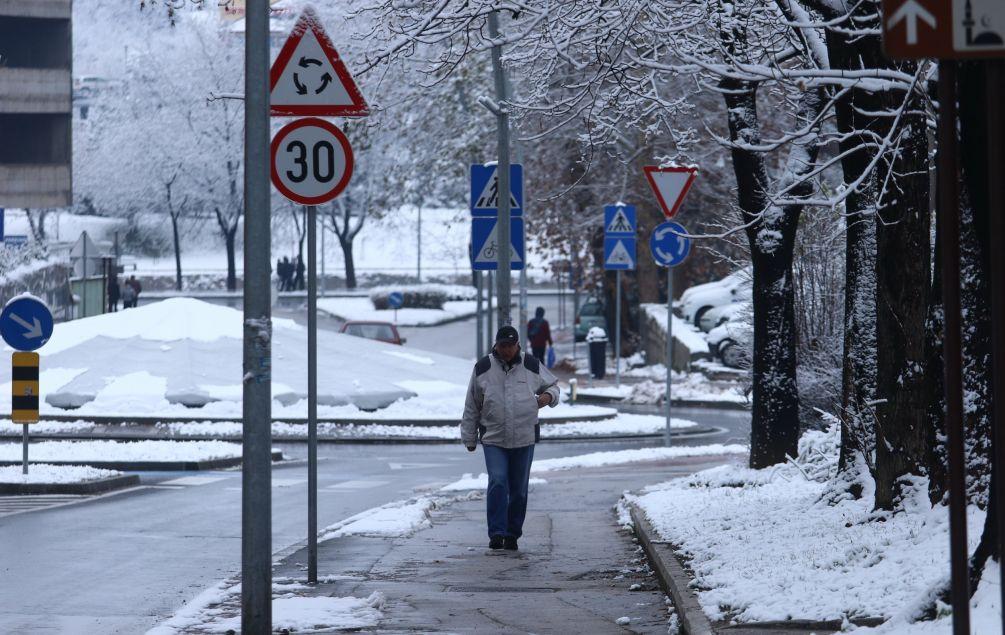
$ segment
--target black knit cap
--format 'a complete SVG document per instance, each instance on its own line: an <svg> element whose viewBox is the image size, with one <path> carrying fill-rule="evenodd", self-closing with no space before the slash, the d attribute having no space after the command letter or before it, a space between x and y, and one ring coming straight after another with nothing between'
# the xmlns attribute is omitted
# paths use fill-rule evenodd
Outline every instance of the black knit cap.
<svg viewBox="0 0 1005 635"><path fill-rule="evenodd" d="M519 335L517 331L513 326L505 325L498 330L495 339L495 343L516 344L519 340Z"/></svg>

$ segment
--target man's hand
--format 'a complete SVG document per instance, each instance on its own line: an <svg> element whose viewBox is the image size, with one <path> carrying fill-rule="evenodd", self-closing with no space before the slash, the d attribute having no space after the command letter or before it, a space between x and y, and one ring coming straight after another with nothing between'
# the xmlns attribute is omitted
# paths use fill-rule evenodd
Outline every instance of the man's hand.
<svg viewBox="0 0 1005 635"><path fill-rule="evenodd" d="M469 452L473 452L476 450L476 446L466 446L466 448Z"/></svg>
<svg viewBox="0 0 1005 635"><path fill-rule="evenodd" d="M552 403L552 397L550 393L545 392L537 396L537 402L539 409L547 406Z"/></svg>

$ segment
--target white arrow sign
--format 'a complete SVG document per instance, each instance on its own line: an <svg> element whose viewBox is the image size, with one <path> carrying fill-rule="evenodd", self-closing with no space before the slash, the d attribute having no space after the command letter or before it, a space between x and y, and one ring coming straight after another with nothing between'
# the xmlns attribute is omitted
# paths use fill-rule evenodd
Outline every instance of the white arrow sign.
<svg viewBox="0 0 1005 635"><path fill-rule="evenodd" d="M33 324L29 323L23 318L15 313L11 313L10 316L12 320L27 330L24 334L24 338L32 339L39 338L43 336L42 326L38 318L33 318Z"/></svg>
<svg viewBox="0 0 1005 635"><path fill-rule="evenodd" d="M906 43L910 45L914 45L918 43L918 19L922 20L934 30L937 24L935 16L926 9L915 0L908 0L887 20L887 28L891 29L904 20L906 29Z"/></svg>

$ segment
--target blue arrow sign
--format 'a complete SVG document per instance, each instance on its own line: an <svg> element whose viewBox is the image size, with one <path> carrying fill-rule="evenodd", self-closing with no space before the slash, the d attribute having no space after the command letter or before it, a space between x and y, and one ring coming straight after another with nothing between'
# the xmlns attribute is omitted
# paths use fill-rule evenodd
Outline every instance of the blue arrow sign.
<svg viewBox="0 0 1005 635"><path fill-rule="evenodd" d="M606 236L604 242L604 268L607 270L634 270L636 266L636 241L634 237L611 236Z"/></svg>
<svg viewBox="0 0 1005 635"><path fill-rule="evenodd" d="M43 346L51 337L53 330L53 317L48 307L38 298L27 294L11 299L0 313L0 334L6 343L16 350L23 351L33 351Z"/></svg>
<svg viewBox="0 0 1005 635"><path fill-rule="evenodd" d="M388 303L390 307L394 309L398 309L403 306L404 298L402 292L391 292L388 296Z"/></svg>
<svg viewBox="0 0 1005 635"><path fill-rule="evenodd" d="M474 270L498 270L497 218L475 217L472 220L472 266ZM524 226L522 217L511 217L511 270L518 270L524 268L525 253Z"/></svg>
<svg viewBox="0 0 1005 635"><path fill-rule="evenodd" d="M498 215L498 192L497 165L490 165L472 164L470 171L471 196L470 205L472 216L484 216L493 217ZM522 216L523 210L523 175L522 164L510 164L510 182L511 196L510 203L512 216Z"/></svg>
<svg viewBox="0 0 1005 635"><path fill-rule="evenodd" d="M604 207L604 224L605 236L635 236L637 227L637 222L636 207L629 205L609 205Z"/></svg>
<svg viewBox="0 0 1005 635"><path fill-rule="evenodd" d="M674 222L664 222L657 226L653 231L650 237L650 247L654 260L658 265L666 267L673 267L683 262L687 257L690 251L691 243L690 239L686 236L688 232L681 224Z"/></svg>

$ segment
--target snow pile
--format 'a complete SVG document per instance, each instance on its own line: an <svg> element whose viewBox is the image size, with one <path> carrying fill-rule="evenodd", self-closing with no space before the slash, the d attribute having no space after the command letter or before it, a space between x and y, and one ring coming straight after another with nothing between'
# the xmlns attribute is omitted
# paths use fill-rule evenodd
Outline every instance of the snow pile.
<svg viewBox="0 0 1005 635"><path fill-rule="evenodd" d="M383 615L381 611L385 602L385 596L377 591L366 598L317 596L304 596L313 588L299 583L282 580L273 580L272 625L275 632L309 632L375 628ZM241 586L230 581L223 581L204 591L186 605L167 621L148 631L146 635L178 635L192 633L228 633L240 632L241 625L240 608Z"/></svg>
<svg viewBox="0 0 1005 635"><path fill-rule="evenodd" d="M414 500L393 502L379 507L372 508L326 527L320 534L320 540L327 540L343 536L358 535L389 537L406 536L420 529L430 527L429 511L436 508L436 502L433 498L422 497Z"/></svg>
<svg viewBox="0 0 1005 635"><path fill-rule="evenodd" d="M241 457L241 444L218 441L177 441L145 440L128 442L104 441L47 441L30 443L29 458L33 461L51 461L79 463L98 462L157 462L201 461ZM0 448L0 461L9 462L20 461L22 457L22 447L20 443L1 443Z"/></svg>
<svg viewBox="0 0 1005 635"><path fill-rule="evenodd" d="M62 466L47 464L31 464L27 475L23 474L21 465L0 466L0 483L30 484L41 483L49 484L54 483L62 484L71 483L80 483L105 479L121 475L122 472L83 466Z"/></svg>
<svg viewBox="0 0 1005 635"><path fill-rule="evenodd" d="M839 431L835 424L826 432L807 432L800 441L800 460L760 471L726 465L648 488L641 495L628 497L643 510L662 539L676 544L694 572L698 597L709 619L743 622L796 619L825 620L893 616L943 582L948 574L948 513L944 507L930 507L926 483L919 479L910 489L903 511L896 513L874 512L870 492L859 498L826 496L837 463ZM974 507L967 522L973 527L981 527L984 515ZM979 532L970 532L971 548L979 541Z"/></svg>
<svg viewBox="0 0 1005 635"><path fill-rule="evenodd" d="M424 294L439 294L446 297L448 301L475 300L478 294L475 286L451 284L427 283L429 284L404 284L396 286L379 286L371 289L369 295L370 299L395 292L406 292Z"/></svg>

